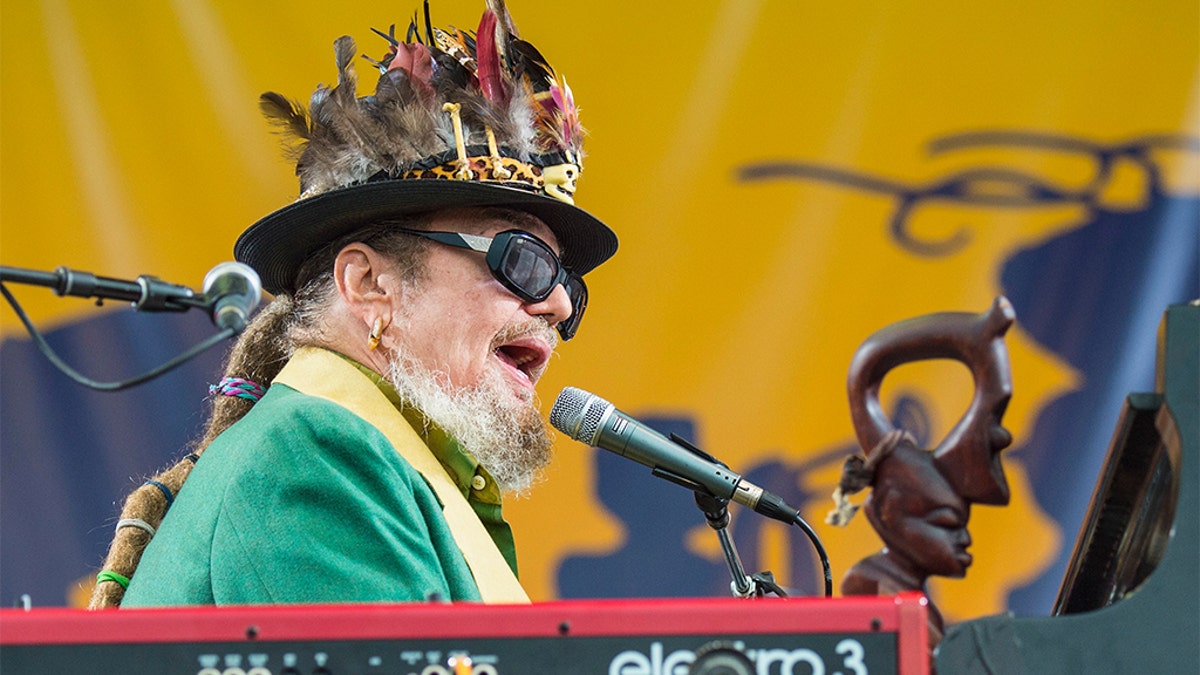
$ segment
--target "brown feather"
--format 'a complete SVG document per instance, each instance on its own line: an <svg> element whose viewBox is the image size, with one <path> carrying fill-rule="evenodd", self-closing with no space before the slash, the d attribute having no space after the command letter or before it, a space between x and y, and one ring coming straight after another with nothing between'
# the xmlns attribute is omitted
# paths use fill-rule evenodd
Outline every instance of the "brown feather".
<svg viewBox="0 0 1200 675"><path fill-rule="evenodd" d="M329 92L327 104L334 107L328 111L327 119L333 133L361 155L365 171L370 171L373 164L386 165L386 151L380 152L388 143L380 125L360 104L356 94L357 76L353 65L357 46L352 38L344 36L335 41L335 54L338 71L338 85Z"/></svg>
<svg viewBox="0 0 1200 675"><path fill-rule="evenodd" d="M356 42L348 36L342 36L335 41L335 58L338 71L338 85L333 89L333 94L345 101L350 101L356 99L357 77L353 64L354 57L356 53Z"/></svg>
<svg viewBox="0 0 1200 675"><path fill-rule="evenodd" d="M433 28L436 43L434 46L440 51L451 56L466 69L472 72L476 69L474 56L475 50L474 42L469 35L454 29L446 30Z"/></svg>
<svg viewBox="0 0 1200 675"><path fill-rule="evenodd" d="M489 10L495 14L499 22L499 26L503 29L505 33L514 37L518 37L518 32L513 21L512 17L507 8L505 0L487 0L486 4Z"/></svg>
<svg viewBox="0 0 1200 675"><path fill-rule="evenodd" d="M275 92L265 92L260 97L259 103L260 109L270 123L297 140L307 140L310 136L310 119L303 105Z"/></svg>
<svg viewBox="0 0 1200 675"><path fill-rule="evenodd" d="M421 141L435 136L433 114L431 110L411 88L406 72L395 70L380 80L376 95L372 101L362 103L369 108L369 114L377 127L381 145L377 149L381 164L389 171L402 165L414 162L425 156L416 149Z"/></svg>

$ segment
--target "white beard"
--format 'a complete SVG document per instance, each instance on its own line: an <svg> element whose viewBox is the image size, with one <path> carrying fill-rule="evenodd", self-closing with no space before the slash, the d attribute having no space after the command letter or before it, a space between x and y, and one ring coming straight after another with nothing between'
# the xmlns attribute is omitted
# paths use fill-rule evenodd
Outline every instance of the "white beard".
<svg viewBox="0 0 1200 675"><path fill-rule="evenodd" d="M397 390L405 404L418 410L464 447L495 478L502 490L523 495L542 479L544 470L551 460L552 437L540 415L537 399L521 401L514 398L511 385L498 364L490 363L479 382L471 387L454 388L445 372L431 370L398 347L390 354L388 379Z"/></svg>

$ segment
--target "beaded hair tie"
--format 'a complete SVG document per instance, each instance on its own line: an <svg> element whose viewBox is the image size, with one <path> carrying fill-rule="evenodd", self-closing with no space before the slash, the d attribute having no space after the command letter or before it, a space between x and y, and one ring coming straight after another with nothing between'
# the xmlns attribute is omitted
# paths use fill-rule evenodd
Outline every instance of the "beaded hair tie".
<svg viewBox="0 0 1200 675"><path fill-rule="evenodd" d="M266 389L257 383L245 379L225 377L217 385L210 385L209 390L210 395L221 395L241 398L256 402L265 394Z"/></svg>

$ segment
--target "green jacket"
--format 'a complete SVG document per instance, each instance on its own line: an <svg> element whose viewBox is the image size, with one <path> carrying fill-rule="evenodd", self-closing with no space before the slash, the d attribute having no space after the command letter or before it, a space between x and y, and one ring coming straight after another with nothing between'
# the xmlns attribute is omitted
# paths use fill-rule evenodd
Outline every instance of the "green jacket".
<svg viewBox="0 0 1200 675"><path fill-rule="evenodd" d="M480 592L444 518L440 502L426 481L375 427L339 405L275 383L247 415L207 447L145 552L122 603L124 607L171 605L421 601L434 597L450 600L480 600ZM442 447L429 446L464 493L515 573L511 531L500 517L499 494L487 473L488 491L471 491L473 460L442 436ZM373 376L390 401L399 402L391 388Z"/></svg>

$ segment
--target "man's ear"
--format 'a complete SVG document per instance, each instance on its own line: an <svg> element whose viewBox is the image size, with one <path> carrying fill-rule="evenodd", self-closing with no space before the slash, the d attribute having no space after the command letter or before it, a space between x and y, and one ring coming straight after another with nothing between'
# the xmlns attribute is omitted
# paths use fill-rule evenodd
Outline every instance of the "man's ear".
<svg viewBox="0 0 1200 675"><path fill-rule="evenodd" d="M401 291L401 285L395 283L395 274L385 257L373 248L361 242L356 242L348 245L339 252L334 261L334 277L338 292L345 304L368 328L378 319L382 318L385 325L390 324L395 300L393 296Z"/></svg>

